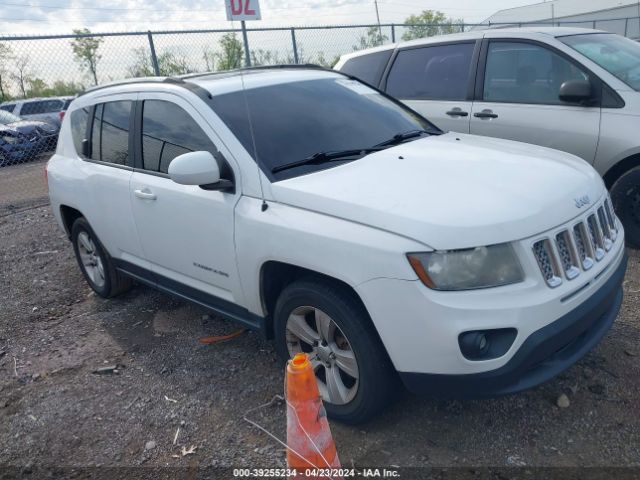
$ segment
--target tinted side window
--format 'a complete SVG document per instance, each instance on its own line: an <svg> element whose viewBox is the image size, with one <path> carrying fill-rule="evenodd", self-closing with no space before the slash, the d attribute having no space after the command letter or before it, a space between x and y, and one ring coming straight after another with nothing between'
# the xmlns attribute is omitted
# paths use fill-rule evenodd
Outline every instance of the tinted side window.
<svg viewBox="0 0 640 480"><path fill-rule="evenodd" d="M59 100L44 100L42 101L27 102L23 105L22 112L23 115L27 115L47 113L56 112L62 110L63 102Z"/></svg>
<svg viewBox="0 0 640 480"><path fill-rule="evenodd" d="M15 108L15 104L6 104L8 105L4 105L0 106L0 110L1 109L8 112L13 112L14 108Z"/></svg>
<svg viewBox="0 0 640 480"><path fill-rule="evenodd" d="M129 132L132 101L118 101L104 104L104 109L102 119L102 128L101 149L102 161L122 165L126 165L128 156L129 146Z"/></svg>
<svg viewBox="0 0 640 480"><path fill-rule="evenodd" d="M194 151L208 151L215 155L217 149L207 135L190 115L180 107L170 102L155 100L146 100L143 105L142 133L143 169L167 174L170 162L176 157L182 154Z"/></svg>
<svg viewBox="0 0 640 480"><path fill-rule="evenodd" d="M374 86L378 85L384 70L394 50L390 49L385 51L359 56L351 59L346 62L340 70L344 73L354 76L367 83Z"/></svg>
<svg viewBox="0 0 640 480"><path fill-rule="evenodd" d="M471 63L474 47L474 43L463 43L411 49L398 52L387 80L387 92L391 95L404 100L421 99L448 100L464 100L467 95Z"/></svg>
<svg viewBox="0 0 640 480"><path fill-rule="evenodd" d="M21 115L28 115L39 114L44 112L44 103L46 102L40 101L36 101L34 102L27 102L23 104L21 111Z"/></svg>
<svg viewBox="0 0 640 480"><path fill-rule="evenodd" d="M561 84L568 80L585 80L589 77L569 61L550 50L534 44L513 42L491 42L488 50L485 73L483 99L487 101L539 104L562 104L559 98L559 91Z"/></svg>
<svg viewBox="0 0 640 480"><path fill-rule="evenodd" d="M87 131L87 127L90 111L90 107L85 107L72 112L71 117L71 129L75 150L78 155L82 155L82 142L86 137Z"/></svg>

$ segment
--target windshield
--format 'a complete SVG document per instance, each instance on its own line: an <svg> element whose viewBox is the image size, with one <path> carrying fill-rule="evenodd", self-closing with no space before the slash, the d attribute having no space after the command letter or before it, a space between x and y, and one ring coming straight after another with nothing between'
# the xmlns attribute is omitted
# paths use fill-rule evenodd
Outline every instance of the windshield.
<svg viewBox="0 0 640 480"><path fill-rule="evenodd" d="M324 78L268 85L246 90L246 104L242 90L214 96L212 100L213 108L251 155L257 158L261 167L271 180L280 180L340 165L341 162L315 162L281 170L277 168L321 153L370 148L408 131L423 130L440 134L438 129L417 114L358 81L332 76ZM247 105L250 109L255 145L255 151L250 128L247 118Z"/></svg>
<svg viewBox="0 0 640 480"><path fill-rule="evenodd" d="M21 121L21 118L8 112L1 110L0 111L0 124L7 124Z"/></svg>
<svg viewBox="0 0 640 480"><path fill-rule="evenodd" d="M612 74L635 90L640 91L640 44L618 35L610 34L588 34L558 38L563 42L588 58Z"/></svg>

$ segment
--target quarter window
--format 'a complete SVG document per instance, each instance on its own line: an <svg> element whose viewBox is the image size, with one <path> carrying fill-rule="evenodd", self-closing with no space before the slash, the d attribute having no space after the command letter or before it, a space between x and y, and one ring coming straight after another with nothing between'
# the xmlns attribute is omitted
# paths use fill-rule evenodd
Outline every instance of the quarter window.
<svg viewBox="0 0 640 480"><path fill-rule="evenodd" d="M194 151L208 151L215 155L217 151L216 147L194 119L182 108L170 102L155 100L145 100L143 106L142 133L142 145L143 169L167 174L169 165L173 159L182 154Z"/></svg>
<svg viewBox="0 0 640 480"><path fill-rule="evenodd" d="M129 149L129 135L132 101L117 101L103 104L97 105L95 109L92 129L91 142L91 158L95 160L121 165L127 165Z"/></svg>
<svg viewBox="0 0 640 480"><path fill-rule="evenodd" d="M398 53L391 69L387 82L387 92L391 95L404 100L464 100L467 96L472 55L475 43L460 43L403 50Z"/></svg>
<svg viewBox="0 0 640 480"><path fill-rule="evenodd" d="M87 127L90 111L89 106L84 108L78 109L72 112L71 117L71 129L75 150L78 155L82 155L82 145L87 133Z"/></svg>
<svg viewBox="0 0 640 480"><path fill-rule="evenodd" d="M15 104L8 104L6 105L0 105L0 109L12 113L15 107Z"/></svg>
<svg viewBox="0 0 640 480"><path fill-rule="evenodd" d="M539 104L564 104L559 98L560 86L567 80L587 80L588 76L569 61L548 49L534 44L513 42L492 42L489 46L486 64L483 97L484 101Z"/></svg>

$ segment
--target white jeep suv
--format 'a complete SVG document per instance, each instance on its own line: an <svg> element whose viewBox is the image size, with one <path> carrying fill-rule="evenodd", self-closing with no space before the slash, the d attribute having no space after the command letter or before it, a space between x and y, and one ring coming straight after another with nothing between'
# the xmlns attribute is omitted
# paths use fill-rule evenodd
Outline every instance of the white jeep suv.
<svg viewBox="0 0 640 480"><path fill-rule="evenodd" d="M512 393L540 384L572 365L598 343L614 321L622 300L621 284L626 266L623 232L599 175L586 162L569 154L515 142L453 133L444 134L411 109L353 78L324 69L292 68L253 69L172 79L145 79L98 88L75 99L63 123L57 152L47 165L52 210L72 241L79 265L92 289L106 298L127 290L132 279L189 300L274 338L277 352L284 360L301 351L310 353L328 414L345 422L364 422L392 399L399 379L411 390L441 397L476 397Z"/></svg>

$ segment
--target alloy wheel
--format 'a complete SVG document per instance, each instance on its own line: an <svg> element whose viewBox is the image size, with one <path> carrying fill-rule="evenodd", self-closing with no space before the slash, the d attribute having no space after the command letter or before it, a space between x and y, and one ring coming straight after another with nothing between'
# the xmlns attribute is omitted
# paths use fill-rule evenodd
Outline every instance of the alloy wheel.
<svg viewBox="0 0 640 480"><path fill-rule="evenodd" d="M290 358L300 352L308 353L317 378L319 390L323 400L336 405L343 405L352 401L358 391L359 383L359 372L357 360L354 352L347 338L332 318L321 310L310 306L301 306L293 310L287 319L286 330L286 339Z"/></svg>
<svg viewBox="0 0 640 480"><path fill-rule="evenodd" d="M91 281L97 288L102 288L105 284L105 276L103 262L97 250L94 242L90 236L86 231L81 231L78 235L77 239L78 245L78 249L83 268Z"/></svg>

